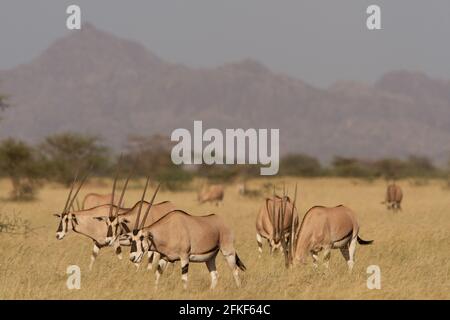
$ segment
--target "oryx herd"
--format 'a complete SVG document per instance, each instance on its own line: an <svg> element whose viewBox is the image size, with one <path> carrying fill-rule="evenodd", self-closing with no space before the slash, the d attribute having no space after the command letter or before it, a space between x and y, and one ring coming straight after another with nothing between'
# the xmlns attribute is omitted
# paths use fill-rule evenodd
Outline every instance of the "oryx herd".
<svg viewBox="0 0 450 320"><path fill-rule="evenodd" d="M156 187L150 202L144 201L149 182L147 178L141 200L136 203L130 208L123 208L117 204L122 204L126 190L131 174L127 178L118 201L115 201L117 174L114 180L112 194L103 198L109 199L110 203L98 205L93 208L74 210L73 204L86 178L84 176L73 195L74 188L77 182L77 175L73 182L63 210L60 214L55 214L59 219L59 225L55 236L59 241L70 231L86 236L93 241L93 249L89 269L92 269L93 264L101 248L112 245L118 258L122 260L121 251L121 246L130 246L130 259L137 267L147 252L149 260L148 268L152 268L153 261L157 261L156 276L156 285L167 264L180 261L183 285L187 287L189 262L205 262L211 277L211 288L216 287L218 276L215 260L219 251L222 253L231 269L237 286L240 286L239 270L245 271L245 266L238 256L234 246L234 236L232 231L218 215L212 214L201 216L194 216L182 210L177 209L170 201L154 202L160 186ZM87 196L93 197L91 193Z"/></svg>
<svg viewBox="0 0 450 320"><path fill-rule="evenodd" d="M182 286L187 288L189 263L205 262L211 278L211 290L217 286L218 274L216 267L216 257L220 250L230 268L237 287L241 285L239 271L245 271L246 267L237 254L233 232L216 213L202 216L192 215L176 206L168 200L155 203L155 199L160 188L158 184L149 202L145 200L150 178L147 178L140 200L130 207L124 207L125 194L132 172L128 174L119 196L116 195L118 171L114 179L111 195L101 195L90 193L86 195L81 207L75 209L74 204L87 176L78 181L78 175L75 176L62 212L55 215L60 219L55 238L62 240L69 231L85 236L93 241L93 247L89 269L92 267L101 248L112 246L118 258L122 260L122 247L130 247L129 258L138 268L146 254L148 258L148 270L156 263L155 286L169 263L180 261ZM312 257L313 266L317 267L319 253L323 252L324 266L328 267L331 249L340 249L350 271L353 267L356 244L367 245L373 242L362 240L359 235L360 228L355 214L351 209L341 205L334 207L313 206L300 218L296 205L297 184L293 200L286 194L284 186L282 196L277 195L274 190L272 196L265 199L256 217L256 231L257 249L262 255L263 239L267 241L271 255L276 250L282 251L286 268L300 264L306 264L307 258ZM224 199L224 186L216 185L209 189L204 189L197 195L200 202L210 201L217 204ZM388 186L385 202L389 209L397 210L401 208L402 192L399 186L395 184Z"/></svg>

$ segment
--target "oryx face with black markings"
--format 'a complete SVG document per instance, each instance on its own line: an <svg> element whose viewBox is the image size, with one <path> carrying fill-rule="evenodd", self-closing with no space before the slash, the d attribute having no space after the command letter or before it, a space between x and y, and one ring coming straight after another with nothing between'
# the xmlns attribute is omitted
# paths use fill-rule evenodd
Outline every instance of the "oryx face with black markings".
<svg viewBox="0 0 450 320"><path fill-rule="evenodd" d="M147 252L150 248L150 242L147 234L142 230L133 230L132 232L127 234L127 236L130 240L131 244L130 255L130 260L134 263L140 263L146 251Z"/></svg>
<svg viewBox="0 0 450 320"><path fill-rule="evenodd" d="M72 212L74 202L81 188L89 175L85 175L85 176L80 183L74 195L72 195L75 185L77 181L78 173L77 173L72 183L71 188L69 193L63 210L61 214L53 214L60 219L57 231L56 232L56 238L59 240L63 239L65 235L70 229L74 230L76 225L78 224L76 217Z"/></svg>
<svg viewBox="0 0 450 320"><path fill-rule="evenodd" d="M95 219L100 220L102 220L106 222L107 226L107 232L105 240L105 243L109 245L113 245L114 243L120 235L124 233L128 233L130 231L127 224L131 222L129 220L125 218L121 218L120 216L110 216L108 217L99 217Z"/></svg>
<svg viewBox="0 0 450 320"><path fill-rule="evenodd" d="M56 232L56 236L57 240L62 240L69 231L69 230L73 230L78 223L76 216L72 213L65 213L61 214L53 214L60 219L58 227Z"/></svg>

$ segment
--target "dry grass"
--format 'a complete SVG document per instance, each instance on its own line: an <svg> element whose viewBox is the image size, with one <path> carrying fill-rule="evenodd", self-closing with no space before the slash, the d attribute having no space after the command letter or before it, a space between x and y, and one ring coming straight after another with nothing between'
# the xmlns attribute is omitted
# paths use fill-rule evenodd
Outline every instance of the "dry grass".
<svg viewBox="0 0 450 320"><path fill-rule="evenodd" d="M448 257L450 250L450 214L449 210L450 192L443 188L442 182L433 181L423 186L418 186L405 181L401 182L405 196L403 212L393 215L380 204L384 194L385 184L381 180L372 183L347 179L299 179L300 195L299 209L301 213L314 204L330 205L346 204L357 212L361 227L361 236L365 239L375 239L374 246L357 247L355 268L353 274L348 274L345 263L337 250L332 252L330 271L322 268L314 270L311 265L290 270L284 270L282 256L269 257L266 245L262 258L258 259L254 224L256 212L262 200L256 198L240 198L234 185L226 189L224 205L218 208L211 205L197 206L195 192L159 193L158 200L170 199L181 208L196 214L215 212L225 217L236 234L236 247L241 258L247 266L247 272L242 274L243 288L236 290L229 270L220 254L217 259L220 276L219 284L215 291L209 291L209 277L205 264L191 264L189 275L189 289L184 291L181 284L179 264L169 268L163 276L157 293L153 289L154 275L143 266L137 273L132 264L126 259L119 262L110 248L101 251L92 272L87 271L92 242L80 235L72 234L60 242L55 239L57 220L50 214L58 212L63 205L68 190L55 186L48 186L41 191L36 201L19 203L0 198L0 212L5 213L19 212L21 216L31 221L32 226L44 226L28 236L0 234L0 299L406 299L449 299L450 287ZM66 286L66 268L73 263L79 265L82 271L81 290L68 290ZM382 273L381 290L369 290L366 286L367 277L366 268L371 264L379 265ZM86 187L83 191L109 192L108 185ZM129 189L128 203L138 199L141 189ZM0 185L2 196L7 195L9 186L4 180ZM250 188L256 188L268 181L256 180L250 183ZM286 179L292 190L294 179ZM127 259L128 247L123 256ZM280 178L270 181L280 183Z"/></svg>

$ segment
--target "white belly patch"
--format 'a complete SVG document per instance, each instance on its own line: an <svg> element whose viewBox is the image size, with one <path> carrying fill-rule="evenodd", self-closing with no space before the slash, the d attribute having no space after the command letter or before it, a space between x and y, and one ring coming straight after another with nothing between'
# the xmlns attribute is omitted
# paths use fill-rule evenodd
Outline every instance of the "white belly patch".
<svg viewBox="0 0 450 320"><path fill-rule="evenodd" d="M205 262L209 260L215 255L217 254L218 249L204 254L191 254L189 258L190 261L193 262Z"/></svg>

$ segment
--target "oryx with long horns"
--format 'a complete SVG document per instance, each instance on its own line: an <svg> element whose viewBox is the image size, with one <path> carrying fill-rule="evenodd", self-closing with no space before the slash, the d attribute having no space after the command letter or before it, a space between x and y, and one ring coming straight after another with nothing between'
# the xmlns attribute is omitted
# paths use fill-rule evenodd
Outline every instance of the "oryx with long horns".
<svg viewBox="0 0 450 320"><path fill-rule="evenodd" d="M319 253L323 250L324 264L328 267L331 251L333 249L339 249L347 262L349 270L352 270L354 263L354 255L356 247L356 243L363 245L367 245L373 242L364 240L359 237L359 225L357 221L355 213L350 209L342 205L335 207L314 206L306 212L301 222L298 226L291 225L291 237L281 237L285 254L285 263L287 267L301 263L305 264L308 257L311 256L313 260L314 266L317 266ZM286 213L286 206L282 207L282 220ZM295 209L295 199L293 205Z"/></svg>
<svg viewBox="0 0 450 320"><path fill-rule="evenodd" d="M236 285L240 287L239 269L245 271L245 266L239 258L234 247L234 236L232 231L228 228L220 217L214 214L203 216L193 216L181 210L175 210L167 214L149 226L145 226L148 210L140 224L137 216L135 227L131 234L131 241L130 260L138 264L147 250L158 252L161 256L156 273L155 285L158 286L159 278L168 262L181 261L181 277L185 290L187 287L189 262L205 262L211 277L211 290L217 285L218 274L216 268L215 260L219 250L224 255L229 266L232 270ZM158 186L150 203L152 203L160 186Z"/></svg>
<svg viewBox="0 0 450 320"><path fill-rule="evenodd" d="M293 218L294 228L298 221L298 214L296 209L287 195L283 194L283 198L276 195L274 190L272 198L266 198L263 205L260 209L256 219L256 237L259 253L262 254L263 239L266 239L269 245L271 255L276 250L282 250L282 236L287 237L290 235Z"/></svg>
<svg viewBox="0 0 450 320"><path fill-rule="evenodd" d="M106 221L107 231L105 241L108 245L115 245L117 241L124 241L132 228L133 228L132 223L139 220L142 209L145 209L146 226L151 224L169 212L174 210L177 208L169 201L164 201L159 203L153 204L153 198L151 203L144 201L149 182L149 178L147 178L141 200L138 202L131 208L125 211L121 211L117 208L115 214L107 217L105 216L98 216L94 219ZM152 269L152 265L154 261L159 262L159 254L156 252L148 251L148 269ZM122 190L119 202L120 204L122 202L128 183L131 173L130 173Z"/></svg>
<svg viewBox="0 0 450 320"><path fill-rule="evenodd" d="M104 221L95 218L99 216L109 215L111 218L113 214L113 210L116 210L116 215L129 210L113 205L116 186L120 166L118 166L117 172L114 180L111 204L107 204L84 210L74 211L69 211L69 208L72 208L75 200L88 175L85 176L80 183L73 197L72 198L72 193L77 182L78 174L76 174L73 182L64 208L61 214L54 214L61 219L60 220L56 235L57 239L60 240L64 238L66 234L70 231L83 235L89 238L93 241L94 245L91 257L89 268L91 270L101 248L108 246L108 243L105 242L105 238L107 233L107 226ZM120 241L115 241L114 246L115 252L118 258L122 260L121 251L121 246L125 246L130 245L129 241L125 238L121 238Z"/></svg>

